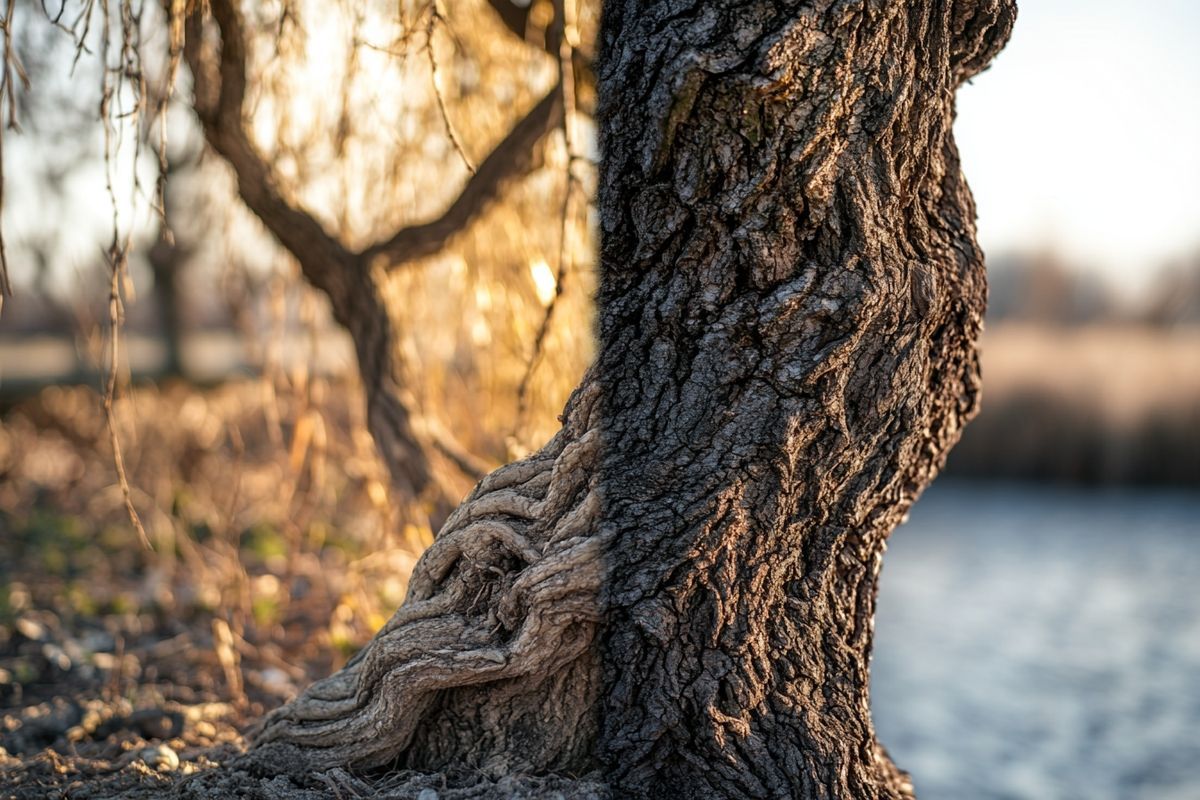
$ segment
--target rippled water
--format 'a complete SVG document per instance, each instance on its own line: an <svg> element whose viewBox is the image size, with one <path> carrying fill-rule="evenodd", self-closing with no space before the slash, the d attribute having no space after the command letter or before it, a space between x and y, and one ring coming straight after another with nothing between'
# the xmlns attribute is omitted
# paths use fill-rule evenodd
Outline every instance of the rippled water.
<svg viewBox="0 0 1200 800"><path fill-rule="evenodd" d="M1096 492L939 484L918 503L909 522L894 534L883 570L873 667L873 706L879 735L897 762L912 773L920 800L1031 799L1195 800L1200 797L1200 494L1157 492Z"/></svg>

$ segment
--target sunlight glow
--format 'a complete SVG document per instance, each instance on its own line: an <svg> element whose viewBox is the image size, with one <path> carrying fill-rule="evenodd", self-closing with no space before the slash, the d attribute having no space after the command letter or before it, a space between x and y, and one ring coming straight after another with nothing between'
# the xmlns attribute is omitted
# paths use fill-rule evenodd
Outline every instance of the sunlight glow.
<svg viewBox="0 0 1200 800"><path fill-rule="evenodd" d="M557 284L555 276L550 267L544 259L539 258L530 263L530 273L534 283L535 291L539 301L544 305L549 305L555 296Z"/></svg>

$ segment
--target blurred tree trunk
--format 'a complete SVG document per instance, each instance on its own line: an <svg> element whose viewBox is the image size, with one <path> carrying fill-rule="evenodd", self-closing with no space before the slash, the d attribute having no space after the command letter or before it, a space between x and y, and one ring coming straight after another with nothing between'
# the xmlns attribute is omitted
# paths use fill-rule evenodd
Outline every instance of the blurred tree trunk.
<svg viewBox="0 0 1200 800"><path fill-rule="evenodd" d="M411 376L400 349L400 340L382 288L387 271L440 251L454 235L470 224L511 182L526 174L538 163L538 144L564 118L559 88L555 88L523 117L479 164L457 198L437 218L406 227L363 249L352 249L284 191L271 162L260 153L250 135L244 109L251 38L237 0L212 0L205 4L189 4L184 53L194 81L194 105L208 143L233 169L241 199L297 261L306 280L328 298L334 318L352 337L366 397L368 427L390 476L394 499L411 511L415 505L425 507L435 528L441 524L465 490L485 472L478 461L446 432L426 420L409 387ZM527 11L504 16L503 23L516 33ZM205 37L206 12L210 12L216 37ZM496 8L506 8L508 0L496 0Z"/></svg>
<svg viewBox="0 0 1200 800"><path fill-rule="evenodd" d="M164 225L158 239L148 252L147 257L153 275L155 304L166 355L162 372L168 377L183 377L185 373L184 362L182 354L184 333L183 314L184 309L178 280L180 271L185 265L185 258L175 244L166 238Z"/></svg>
<svg viewBox="0 0 1200 800"><path fill-rule="evenodd" d="M599 47L601 226L600 355L564 411L564 428L541 452L489 475L455 513L415 570L408 601L349 666L266 718L257 740L260 755L297 745L310 765L401 766L390 785L403 797L434 771L474 797L562 791L569 796L716 798L896 798L912 788L875 739L867 699L876 583L887 536L937 471L979 402L977 345L985 299L983 260L974 238L974 210L951 133L956 87L985 66L1006 40L1016 12L1011 0L951 0L929 4L725 2L682 7L668 0L608 0Z"/></svg>
<svg viewBox="0 0 1200 800"><path fill-rule="evenodd" d="M166 352L163 373L171 377L185 377L185 370L183 351L186 303L181 293L180 278L194 255L194 247L180 241L177 235L168 225L168 221L174 220L177 209L173 191L168 190L163 197L164 219L160 220L158 236L146 255L153 277L153 293L160 330ZM167 158L165 175L170 188L196 162L198 154L193 152L181 157Z"/></svg>

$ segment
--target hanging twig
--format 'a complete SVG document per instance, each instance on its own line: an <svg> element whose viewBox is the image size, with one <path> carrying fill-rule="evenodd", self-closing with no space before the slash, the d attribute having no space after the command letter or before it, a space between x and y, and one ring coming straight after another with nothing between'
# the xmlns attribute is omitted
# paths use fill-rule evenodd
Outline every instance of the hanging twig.
<svg viewBox="0 0 1200 800"><path fill-rule="evenodd" d="M123 259L125 254L115 251L109 252L111 274L109 304L110 342L109 356L110 361L104 398L104 409L114 463L126 510L143 546L148 550L152 548L139 515L133 503L131 486L128 479L116 423L114 406L119 362L119 333L122 314L120 295L120 280L121 268L115 259Z"/></svg>
<svg viewBox="0 0 1200 800"><path fill-rule="evenodd" d="M577 155L572 123L576 105L573 61L576 32L573 0L555 0L559 27L559 83L563 100L563 114L562 123L567 154L564 197L560 225L559 250L553 295L547 305L534 342L533 350L518 388L516 428L518 433L522 430L528 411L530 386L534 372L543 355L546 340L557 304L563 292L564 283L570 263L570 237L571 201L579 182L574 170Z"/></svg>
<svg viewBox="0 0 1200 800"><path fill-rule="evenodd" d="M13 48L12 33L14 16L15 0L7 0L5 13L0 22L0 33L4 48L3 63L0 69L0 105L5 115L4 129L18 130L16 99L16 82L20 82L22 89L29 90L29 79ZM0 226L0 309L2 311L4 298L13 296L9 276L7 258L2 226ZM3 149L3 134L0 130L0 214L3 210L4 194Z"/></svg>
<svg viewBox="0 0 1200 800"><path fill-rule="evenodd" d="M106 187L112 209L112 237L107 256L110 273L109 304L109 362L104 397L104 409L116 471L126 510L143 546L152 550L150 542L133 501L115 416L115 403L120 364L120 340L123 312L121 295L122 281L128 282L128 259L131 243L131 232L122 233L114 175L120 152L123 128L128 125L133 128L135 139L135 152L132 166L135 191L140 187L137 171L137 156L140 151L140 115L146 95L146 87L140 67L140 12L135 13L130 0L123 0L120 7L121 44L116 65L110 64L109 57L111 22L108 2L102 2L101 91L100 115L104 134L104 154ZM126 111L120 107L122 90L131 84L136 88L132 107ZM82 48L82 38L76 46Z"/></svg>
<svg viewBox="0 0 1200 800"><path fill-rule="evenodd" d="M426 38L425 47L431 70L431 81L439 111L448 136L468 172L474 175L476 170L466 153L459 137L450 120L445 101L438 83L438 65L434 51L433 39L436 23L445 21L437 6L436 0L430 2L430 13L426 31Z"/></svg>

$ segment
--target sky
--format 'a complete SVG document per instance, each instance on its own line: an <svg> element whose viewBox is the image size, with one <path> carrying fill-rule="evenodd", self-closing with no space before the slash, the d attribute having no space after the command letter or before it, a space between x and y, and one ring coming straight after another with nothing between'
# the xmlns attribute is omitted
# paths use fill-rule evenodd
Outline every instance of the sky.
<svg viewBox="0 0 1200 800"><path fill-rule="evenodd" d="M1051 248L1081 267L1098 270L1120 288L1141 289L1161 264L1200 250L1200 1L1188 0L1023 0L1011 42L989 69L960 91L956 133L965 173L977 200L979 237L986 253Z"/></svg>
<svg viewBox="0 0 1200 800"><path fill-rule="evenodd" d="M1200 0L1023 0L1012 39L991 68L960 90L956 131L964 168L978 204L980 241L990 255L1052 248L1069 263L1093 271L1131 293L1144 288L1161 265L1200 252ZM99 167L73 177L69 196L88 206L65 214L74 221L65 254L81 263L91 260L108 237L109 212L94 202L104 175ZM22 173L22 137L11 137L5 222L15 234L29 215L42 215L30 175ZM118 181L117 193L128 193L127 181Z"/></svg>

